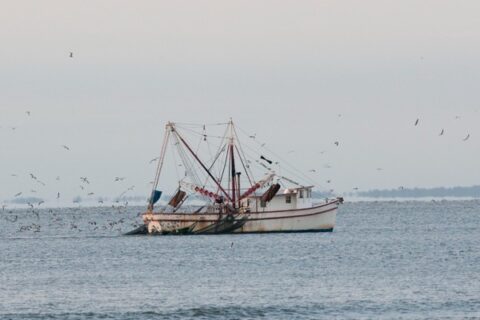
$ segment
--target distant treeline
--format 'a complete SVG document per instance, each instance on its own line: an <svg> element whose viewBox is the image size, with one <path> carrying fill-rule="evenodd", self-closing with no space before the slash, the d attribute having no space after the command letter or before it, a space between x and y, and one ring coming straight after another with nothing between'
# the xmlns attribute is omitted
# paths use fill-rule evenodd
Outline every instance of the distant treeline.
<svg viewBox="0 0 480 320"><path fill-rule="evenodd" d="M413 188L385 189L383 190L377 189L366 191L361 191L351 194L353 195L362 197L383 198L402 198L400 197L409 198L432 197L465 197L480 198L480 186L476 186L464 187L459 186L455 187L447 187L425 188Z"/></svg>

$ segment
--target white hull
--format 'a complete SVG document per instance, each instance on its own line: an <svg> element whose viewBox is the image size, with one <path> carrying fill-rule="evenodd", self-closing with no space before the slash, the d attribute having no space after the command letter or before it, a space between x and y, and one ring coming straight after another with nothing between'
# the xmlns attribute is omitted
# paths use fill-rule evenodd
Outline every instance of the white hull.
<svg viewBox="0 0 480 320"><path fill-rule="evenodd" d="M325 204L314 206L309 208L256 212L252 212L232 214L206 213L202 214L182 213L171 214L167 213L145 213L143 217L145 225L149 233L172 234L205 234L228 233L252 233L275 232L313 232L332 231L335 226L336 216L339 200L334 200Z"/></svg>

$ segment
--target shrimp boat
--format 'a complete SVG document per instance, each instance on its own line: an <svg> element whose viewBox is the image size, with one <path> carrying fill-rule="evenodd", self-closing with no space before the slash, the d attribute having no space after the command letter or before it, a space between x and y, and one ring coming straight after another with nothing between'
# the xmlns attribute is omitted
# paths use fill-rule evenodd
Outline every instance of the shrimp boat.
<svg viewBox="0 0 480 320"><path fill-rule="evenodd" d="M227 123L213 125L222 127L223 135L209 134L206 125L192 125L167 122L151 195L146 212L141 215L144 223L135 233L162 234L209 234L287 232L330 232L334 229L338 205L344 201L341 197L323 200L315 204L312 195L313 184L295 182L293 178L284 176L283 161L275 161L269 156L264 144L260 144L252 135L245 134L247 139L256 143L256 147L247 147L240 143L237 127L231 120ZM162 193L158 188L163 168L169 157L175 161L173 165L178 176L178 186L174 186L167 204L156 207L157 202L161 199ZM186 134L193 135L199 141L194 144L188 141ZM216 141L216 152L212 152L209 142ZM303 174L294 167L290 167L290 171ZM260 178L255 178L256 174L260 174ZM174 153L171 157L166 154Z"/></svg>

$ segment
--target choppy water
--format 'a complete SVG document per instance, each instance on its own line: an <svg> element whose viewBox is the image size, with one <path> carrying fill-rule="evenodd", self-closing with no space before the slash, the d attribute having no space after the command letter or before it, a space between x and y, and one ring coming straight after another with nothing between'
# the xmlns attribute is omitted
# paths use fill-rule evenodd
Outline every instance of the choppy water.
<svg viewBox="0 0 480 320"><path fill-rule="evenodd" d="M341 207L334 233L298 234L188 236L121 236L121 232L131 230L141 208L131 208L121 211L109 208L59 209L40 211L38 215L27 211L0 212L0 319L336 319L433 319L480 319L480 201L453 202L347 203Z"/></svg>

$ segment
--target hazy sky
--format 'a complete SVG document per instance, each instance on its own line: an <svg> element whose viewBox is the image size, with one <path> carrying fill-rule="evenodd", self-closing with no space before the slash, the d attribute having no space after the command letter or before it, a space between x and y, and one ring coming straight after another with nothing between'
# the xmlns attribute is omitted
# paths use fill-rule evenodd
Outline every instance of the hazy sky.
<svg viewBox="0 0 480 320"><path fill-rule="evenodd" d="M158 155L166 121L195 122L223 122L232 117L240 127L251 132L304 171L315 168L313 176L321 188L347 192L356 186L360 189L468 185L479 184L480 134L480 57L480 1L139 1L3 1L0 13L0 202L18 193L54 198L58 192L70 198L81 193L79 176L88 176L91 182L90 190L96 194L115 195L132 185L137 186L132 194L147 195L155 168L147 162ZM47 185L36 184L28 177L32 172ZM112 182L115 176L127 177L124 182ZM71 148L70 152L60 148L64 144ZM470 140L461 141L469 133ZM438 136L443 127L446 134ZM419 118L419 126L412 125Z"/></svg>

